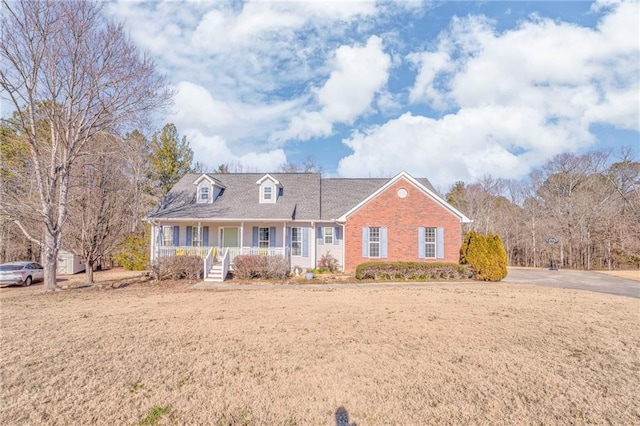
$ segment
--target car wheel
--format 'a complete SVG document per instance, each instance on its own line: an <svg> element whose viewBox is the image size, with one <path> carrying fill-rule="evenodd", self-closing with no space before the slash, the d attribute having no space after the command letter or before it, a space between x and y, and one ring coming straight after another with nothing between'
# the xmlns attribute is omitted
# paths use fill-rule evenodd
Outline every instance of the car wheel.
<svg viewBox="0 0 640 426"><path fill-rule="evenodd" d="M30 286L32 283L32 277L30 276L28 276L25 280L23 284L25 286Z"/></svg>

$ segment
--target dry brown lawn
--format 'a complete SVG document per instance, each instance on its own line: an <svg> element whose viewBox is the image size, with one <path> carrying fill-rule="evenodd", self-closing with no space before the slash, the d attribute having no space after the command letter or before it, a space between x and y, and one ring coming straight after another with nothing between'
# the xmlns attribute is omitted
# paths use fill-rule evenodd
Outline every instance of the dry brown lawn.
<svg viewBox="0 0 640 426"><path fill-rule="evenodd" d="M351 288L336 286L296 286L226 291L191 290L183 283L156 285L145 283L114 289L77 289L44 295L40 287L0 289L1 349L0 424L98 424L335 425L335 411L342 406L357 425L552 424L640 424L640 300L596 293L508 284L444 284Z"/></svg>

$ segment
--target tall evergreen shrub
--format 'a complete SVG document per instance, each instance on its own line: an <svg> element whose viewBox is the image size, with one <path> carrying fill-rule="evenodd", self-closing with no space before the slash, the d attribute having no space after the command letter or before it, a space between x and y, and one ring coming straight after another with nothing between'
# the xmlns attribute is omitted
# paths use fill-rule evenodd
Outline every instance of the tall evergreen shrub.
<svg viewBox="0 0 640 426"><path fill-rule="evenodd" d="M487 236L480 234L475 231L470 231L465 237L461 250L461 256L460 263L470 265L476 272L475 279L483 281L499 281L507 276L507 255L502 242L499 236L495 234L491 234Z"/></svg>

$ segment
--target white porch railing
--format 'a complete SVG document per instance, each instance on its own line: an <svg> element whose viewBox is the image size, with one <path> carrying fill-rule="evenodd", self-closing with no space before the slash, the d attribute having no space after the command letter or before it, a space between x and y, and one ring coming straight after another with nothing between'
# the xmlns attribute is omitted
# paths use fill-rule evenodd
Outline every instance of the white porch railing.
<svg viewBox="0 0 640 426"><path fill-rule="evenodd" d="M203 260L203 279L206 279L210 271L214 261L214 247L210 248Z"/></svg>
<svg viewBox="0 0 640 426"><path fill-rule="evenodd" d="M157 247L158 258L177 256L196 255L203 258L203 262L205 276L217 259L223 261L219 254L224 253L228 265L232 265L235 257L240 255L280 256L288 258L290 252L289 248L275 247L266 248L252 247L216 247L168 246Z"/></svg>
<svg viewBox="0 0 640 426"><path fill-rule="evenodd" d="M287 257L288 252L289 252L288 248L276 247L265 248L253 247L229 247L228 250L229 252L230 262L233 263L233 259L238 255L250 255L273 256L280 256Z"/></svg>
<svg viewBox="0 0 640 426"><path fill-rule="evenodd" d="M210 246L194 247L192 246L160 246L156 249L158 249L158 258L174 256L195 255L205 258L209 252L213 248Z"/></svg>
<svg viewBox="0 0 640 426"><path fill-rule="evenodd" d="M230 268L230 261L229 250L227 247L224 251L224 252L223 256L221 260L222 266L222 280L224 281L226 278Z"/></svg>

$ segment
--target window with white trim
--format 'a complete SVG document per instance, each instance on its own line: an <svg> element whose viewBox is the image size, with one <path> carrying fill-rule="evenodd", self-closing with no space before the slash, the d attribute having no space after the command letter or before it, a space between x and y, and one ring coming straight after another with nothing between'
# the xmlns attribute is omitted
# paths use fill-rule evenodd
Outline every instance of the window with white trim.
<svg viewBox="0 0 640 426"><path fill-rule="evenodd" d="M260 227L258 230L258 247L261 248L269 248L269 227Z"/></svg>
<svg viewBox="0 0 640 426"><path fill-rule="evenodd" d="M211 189L207 186L202 186L201 188L200 186L199 201L199 202L204 203L205 203L209 201L209 189Z"/></svg>
<svg viewBox="0 0 640 426"><path fill-rule="evenodd" d="M273 187L269 186L265 186L264 188L263 186L263 200L268 201L272 200L273 194Z"/></svg>
<svg viewBox="0 0 640 426"><path fill-rule="evenodd" d="M324 243L327 244L333 244L334 238L334 228L332 227L324 227Z"/></svg>
<svg viewBox="0 0 640 426"><path fill-rule="evenodd" d="M425 237L424 241L425 247L425 258L436 258L436 240L437 242L436 233L436 227L425 227Z"/></svg>
<svg viewBox="0 0 640 426"><path fill-rule="evenodd" d="M173 226L162 226L162 245L165 246L173 246Z"/></svg>
<svg viewBox="0 0 640 426"><path fill-rule="evenodd" d="M202 244L202 228L198 226L193 226L192 229L192 246L196 247L200 247Z"/></svg>
<svg viewBox="0 0 640 426"><path fill-rule="evenodd" d="M369 227L369 257L380 257L380 227Z"/></svg>
<svg viewBox="0 0 640 426"><path fill-rule="evenodd" d="M302 243L303 239L302 234L302 228L298 227L293 227L295 228L291 228L291 256L302 256Z"/></svg>

